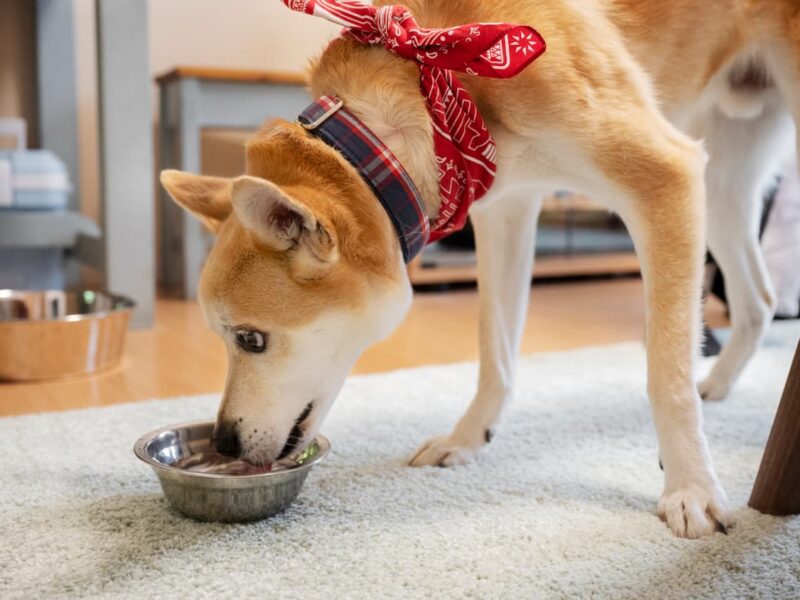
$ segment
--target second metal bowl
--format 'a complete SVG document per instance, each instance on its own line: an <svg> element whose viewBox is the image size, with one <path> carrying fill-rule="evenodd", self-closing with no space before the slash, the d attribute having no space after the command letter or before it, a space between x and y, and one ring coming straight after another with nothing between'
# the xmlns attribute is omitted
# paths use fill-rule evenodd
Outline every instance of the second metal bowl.
<svg viewBox="0 0 800 600"><path fill-rule="evenodd" d="M318 435L306 449L281 462L287 466L274 471L250 475L226 475L205 473L177 468L172 465L184 457L209 450L214 421L204 421L162 428L144 435L136 443L134 449L136 456L152 467L159 479L166 498L177 510L190 517L203 521L238 522L265 518L285 510L296 498L311 468L324 459L331 445L324 436Z"/></svg>
<svg viewBox="0 0 800 600"><path fill-rule="evenodd" d="M134 303L127 298L93 290L72 291L52 290L36 291L14 290L0 290L0 381L31 381L57 378L90 373L115 365L121 359L127 328L128 319Z"/></svg>

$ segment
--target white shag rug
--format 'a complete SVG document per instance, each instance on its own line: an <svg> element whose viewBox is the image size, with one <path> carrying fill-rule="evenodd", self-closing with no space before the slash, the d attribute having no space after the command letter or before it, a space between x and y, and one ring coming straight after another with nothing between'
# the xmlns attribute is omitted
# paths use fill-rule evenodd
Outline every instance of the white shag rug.
<svg viewBox="0 0 800 600"><path fill-rule="evenodd" d="M800 330L796 323L774 327L730 399L705 405L706 427L719 476L733 503L738 524L727 534L696 541L675 539L654 514L662 482L645 388L644 351L637 343L523 358L516 401L492 445L474 464L453 469L406 467L404 461L427 436L447 432L471 397L477 372L474 363L350 378L324 428L334 447L328 461L312 472L297 502L285 514L259 523L236 525L208 524L189 521L167 507L152 471L133 457L132 445L141 433L164 424L214 416L218 396L196 397L0 420L0 598L256 598L762 598L800 598L800 517L774 518L745 507Z"/></svg>

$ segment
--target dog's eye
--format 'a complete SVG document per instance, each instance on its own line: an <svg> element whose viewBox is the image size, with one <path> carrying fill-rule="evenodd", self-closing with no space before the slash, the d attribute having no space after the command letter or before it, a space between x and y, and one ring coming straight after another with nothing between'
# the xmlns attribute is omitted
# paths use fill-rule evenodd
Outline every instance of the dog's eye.
<svg viewBox="0 0 800 600"><path fill-rule="evenodd" d="M265 351L267 343L267 338L266 334L255 330L237 329L234 334L237 345L245 351L251 353L260 353Z"/></svg>

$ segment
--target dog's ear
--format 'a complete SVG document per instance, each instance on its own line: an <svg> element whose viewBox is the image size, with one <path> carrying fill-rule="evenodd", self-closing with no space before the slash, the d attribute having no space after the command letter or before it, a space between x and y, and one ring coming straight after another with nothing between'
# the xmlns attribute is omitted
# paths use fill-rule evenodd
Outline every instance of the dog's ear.
<svg viewBox="0 0 800 600"><path fill-rule="evenodd" d="M205 176L173 170L166 170L161 172L160 179L161 183L176 203L194 215L212 232L217 232L222 222L232 213L231 196L232 180L227 178Z"/></svg>
<svg viewBox="0 0 800 600"><path fill-rule="evenodd" d="M244 226L257 234L262 241L271 247L291 254L291 264L293 272L300 279L314 279L320 277L337 261L339 255L335 237L307 205L285 193L280 187L264 179L245 175L233 180L232 201L235 214Z"/></svg>

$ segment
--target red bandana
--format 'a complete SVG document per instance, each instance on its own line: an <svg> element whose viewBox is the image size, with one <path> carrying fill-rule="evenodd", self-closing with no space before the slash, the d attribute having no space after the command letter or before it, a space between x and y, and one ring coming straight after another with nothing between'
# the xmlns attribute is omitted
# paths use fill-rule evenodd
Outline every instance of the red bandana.
<svg viewBox="0 0 800 600"><path fill-rule="evenodd" d="M513 77L545 51L545 41L532 27L512 24L472 24L443 29L426 29L419 26L407 8L395 5L378 8L352 0L281 0L293 10L319 16L344 26L343 33L365 44L382 45L395 54L420 64L421 86L433 124L435 153L439 169L440 212L432 227L429 241L435 241L463 227L471 204L486 193L494 180L496 151L495 144L471 96L453 75L452 69L475 75L499 78Z"/></svg>

